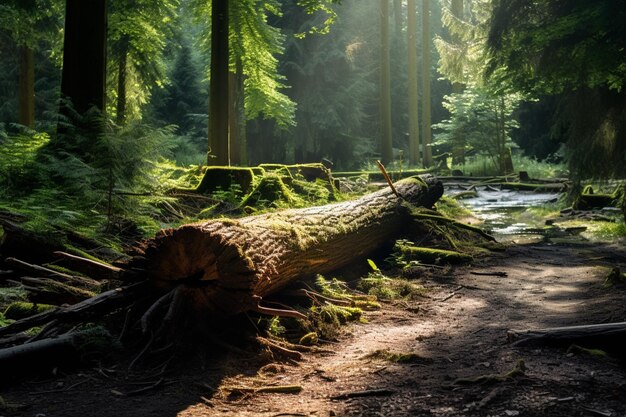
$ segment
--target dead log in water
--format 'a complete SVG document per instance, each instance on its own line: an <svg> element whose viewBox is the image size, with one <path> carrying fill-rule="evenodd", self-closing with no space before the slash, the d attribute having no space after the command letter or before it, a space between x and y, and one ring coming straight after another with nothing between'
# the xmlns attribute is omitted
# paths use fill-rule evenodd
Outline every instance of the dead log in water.
<svg viewBox="0 0 626 417"><path fill-rule="evenodd" d="M395 186L398 196L390 189L385 189L351 201L316 207L289 210L237 219L213 220L162 231L154 238L143 243L136 248L135 256L124 269L134 271L143 271L139 275L150 280L164 291L177 291L176 299L184 299L184 303L204 312L218 316L230 315L249 310L259 310L260 299L283 288L295 280L332 271L366 256L405 231L409 222L409 214L404 204L431 207L443 193L442 184L432 176L423 179L411 178L398 182Z"/></svg>

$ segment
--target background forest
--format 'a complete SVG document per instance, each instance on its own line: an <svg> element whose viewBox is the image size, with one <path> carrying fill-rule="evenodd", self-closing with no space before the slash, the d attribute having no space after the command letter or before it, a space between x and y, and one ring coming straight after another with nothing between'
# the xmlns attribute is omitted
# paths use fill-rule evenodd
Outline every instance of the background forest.
<svg viewBox="0 0 626 417"><path fill-rule="evenodd" d="M377 158L399 170L407 167L457 169L468 175L501 174L538 168L532 175L569 174L577 182L590 178L623 177L625 151L623 137L626 103L622 89L626 74L624 1L370 0L219 1L215 0L102 0L86 6L77 0L7 0L0 7L0 197L6 207L38 212L41 221L93 226L94 220L108 229L130 217L143 233L160 228L154 213L168 201L161 191L178 186L192 186L200 165L246 165L332 161L334 171L368 169ZM94 54L81 56L81 46Z"/></svg>

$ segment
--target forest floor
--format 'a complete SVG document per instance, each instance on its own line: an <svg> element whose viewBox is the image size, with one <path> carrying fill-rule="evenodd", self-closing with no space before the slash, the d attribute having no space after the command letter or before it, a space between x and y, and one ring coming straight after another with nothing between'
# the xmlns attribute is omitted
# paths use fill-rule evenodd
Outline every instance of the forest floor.
<svg viewBox="0 0 626 417"><path fill-rule="evenodd" d="M515 347L507 342L507 330L615 322L626 320L626 289L603 285L609 266L626 267L626 250L623 244L574 241L554 244L548 242L512 245L505 251L480 260L471 265L432 275L421 282L430 290L419 302L386 304L379 310L364 313L368 323L350 324L344 328L338 342L324 345L325 353L307 353L298 364L272 364L255 350L222 352L214 356L179 358L163 372L135 372L130 379L125 370L128 365L104 365L51 378L26 381L0 391L5 404L0 404L0 415L17 415L46 417L97 416L109 417L140 416L422 416L626 416L626 366L612 359L567 351L567 347ZM256 387L273 385L299 385L303 390L296 394L247 392L229 393L228 387ZM390 361L385 353L415 353L405 362ZM526 367L523 374L500 379L520 364L521 359ZM507 276L475 275L471 272L504 272ZM471 381L472 377L497 376L481 383ZM6 404L23 405L12 410Z"/></svg>

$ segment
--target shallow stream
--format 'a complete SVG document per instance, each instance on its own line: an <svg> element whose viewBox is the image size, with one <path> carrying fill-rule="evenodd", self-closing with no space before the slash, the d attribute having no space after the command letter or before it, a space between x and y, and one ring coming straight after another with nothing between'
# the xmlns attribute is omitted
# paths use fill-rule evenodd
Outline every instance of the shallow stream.
<svg viewBox="0 0 626 417"><path fill-rule="evenodd" d="M477 192L477 197L460 200L460 202L471 210L475 216L484 222L483 227L496 237L499 241L508 240L530 240L541 239L543 220L541 216L525 212L528 207L541 207L557 201L560 194L556 193L539 193L524 191L498 190L479 188ZM453 195L459 191L451 190L449 194Z"/></svg>

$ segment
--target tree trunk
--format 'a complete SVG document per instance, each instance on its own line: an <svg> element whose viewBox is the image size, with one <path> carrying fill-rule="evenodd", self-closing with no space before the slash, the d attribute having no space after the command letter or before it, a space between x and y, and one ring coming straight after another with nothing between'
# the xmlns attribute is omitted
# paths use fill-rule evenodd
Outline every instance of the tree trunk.
<svg viewBox="0 0 626 417"><path fill-rule="evenodd" d="M123 126L126 121L126 114L127 96L126 92L127 70L128 53L129 41L127 37L124 37L121 42L120 49L120 54L118 66L118 79L117 94L116 117L117 126Z"/></svg>
<svg viewBox="0 0 626 417"><path fill-rule="evenodd" d="M383 164L389 163L393 160L392 139L391 112L391 91L390 68L389 23L389 0L380 0L380 14L381 18L380 35L381 46L380 67L380 108L381 130L381 157Z"/></svg>
<svg viewBox="0 0 626 417"><path fill-rule="evenodd" d="M422 21L422 74L423 84L422 88L423 100L422 134L423 154L423 161L424 167L428 167L432 166L431 132L431 105L430 82L431 73L430 62L430 46L431 42L430 35L430 0L423 0Z"/></svg>
<svg viewBox="0 0 626 417"><path fill-rule="evenodd" d="M234 165L247 165L247 160L245 130L244 87L243 83L244 79L242 64L241 60L237 57L235 65L235 72L229 72L229 137L230 163Z"/></svg>
<svg viewBox="0 0 626 417"><path fill-rule="evenodd" d="M183 293L185 303L212 316L224 316L257 308L260 298L275 292L296 280L319 274L323 274L362 259L404 231L410 215L403 205L407 203L431 207L443 193L442 183L429 176L425 182L416 178L410 178L396 183L397 196L388 188L351 201L317 207L290 210L233 220L214 220L163 231L136 249L137 253L126 270L141 271L140 276L147 277L164 291L175 290Z"/></svg>
<svg viewBox="0 0 626 417"><path fill-rule="evenodd" d="M71 100L74 110L81 115L94 106L103 111L105 107L106 57L106 41L107 25L106 0L66 0L66 9L63 63L61 93L63 98ZM67 110L62 108L62 114L68 114Z"/></svg>
<svg viewBox="0 0 626 417"><path fill-rule="evenodd" d="M211 22L212 26L211 47L210 89L209 106L209 149L208 164L224 166L229 165L229 138L228 134L229 124L229 50L228 37L229 31L228 4L229 0L212 0L212 13Z"/></svg>
<svg viewBox="0 0 626 417"><path fill-rule="evenodd" d="M399 41L402 36L402 26L403 22L402 9L402 0L393 0L394 10L394 29L396 40Z"/></svg>
<svg viewBox="0 0 626 417"><path fill-rule="evenodd" d="M416 5L415 0L408 0L407 5L407 23L408 45L408 78L409 100L408 104L409 112L409 163L414 166L419 163L419 128L418 105L418 71L416 42L417 38L417 26Z"/></svg>
<svg viewBox="0 0 626 417"><path fill-rule="evenodd" d="M463 21L464 7L463 0L451 0L450 9L452 14L458 19ZM452 85L452 94L459 94L463 92L465 86L461 83L454 82ZM455 43L459 43L463 41L457 38L451 40Z"/></svg>
<svg viewBox="0 0 626 417"><path fill-rule="evenodd" d="M19 124L32 128L34 127L35 119L35 108L34 101L35 97L34 84L34 54L32 49L26 46L19 47L20 62L19 91Z"/></svg>

